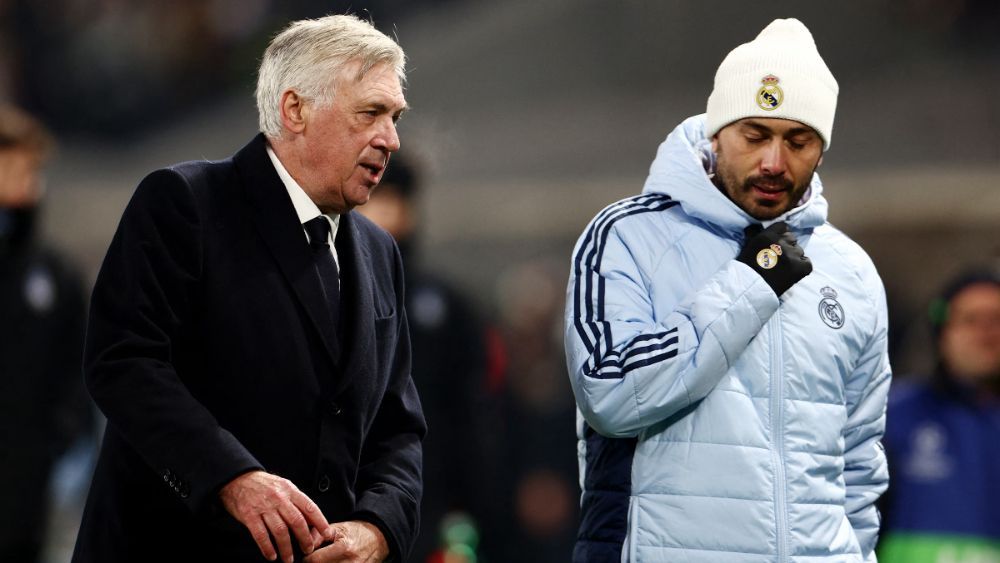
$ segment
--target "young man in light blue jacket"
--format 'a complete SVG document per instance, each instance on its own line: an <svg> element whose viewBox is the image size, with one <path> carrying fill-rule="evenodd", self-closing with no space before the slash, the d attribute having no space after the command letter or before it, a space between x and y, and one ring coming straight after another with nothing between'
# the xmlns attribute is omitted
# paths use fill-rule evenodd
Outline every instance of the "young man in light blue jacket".
<svg viewBox="0 0 1000 563"><path fill-rule="evenodd" d="M881 442L889 377L885 291L871 260L860 247L826 221L827 205L816 170L830 144L838 87L803 23L792 19L772 21L756 39L731 51L718 69L706 113L681 122L660 147L641 195L615 203L596 215L574 249L567 301L566 346L569 372L579 411L578 429L583 519L572 561L581 563L654 562L756 563L761 562L873 562L880 519L873 503L887 487L887 469Z"/></svg>

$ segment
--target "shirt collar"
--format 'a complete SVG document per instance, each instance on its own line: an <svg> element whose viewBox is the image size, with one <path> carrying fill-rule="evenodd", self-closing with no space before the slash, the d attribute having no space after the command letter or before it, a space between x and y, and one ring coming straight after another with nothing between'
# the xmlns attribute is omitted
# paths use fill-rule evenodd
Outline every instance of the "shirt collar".
<svg viewBox="0 0 1000 563"><path fill-rule="evenodd" d="M323 214L318 207L295 180L291 176L281 162L269 144L266 147L266 152L288 193L301 225ZM331 239L335 241L341 215L332 213L325 215L331 224Z"/></svg>

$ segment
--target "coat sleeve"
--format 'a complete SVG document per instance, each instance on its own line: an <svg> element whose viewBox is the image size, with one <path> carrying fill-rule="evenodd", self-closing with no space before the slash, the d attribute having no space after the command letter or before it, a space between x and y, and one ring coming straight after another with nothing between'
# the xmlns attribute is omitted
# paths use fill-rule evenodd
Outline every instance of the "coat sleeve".
<svg viewBox="0 0 1000 563"><path fill-rule="evenodd" d="M85 379L91 395L108 419L108 432L117 432L164 482L192 511L200 511L220 486L242 472L262 466L229 431L221 427L210 411L195 398L176 370L172 344L183 334L194 312L202 261L201 228L193 193L187 181L176 172L161 169L142 181L129 203L107 253L93 291L84 356Z"/></svg>
<svg viewBox="0 0 1000 563"><path fill-rule="evenodd" d="M874 552L878 537L880 518L875 503L888 486L888 466L881 440L884 434L887 398L891 379L887 339L887 310L884 291L879 281L876 306L877 316L875 328L865 349L847 384L847 422L843 431L845 447L844 464L844 476L846 488L845 510L859 542L866 561L876 561Z"/></svg>
<svg viewBox="0 0 1000 563"><path fill-rule="evenodd" d="M635 437L639 432L707 396L780 305L777 296L755 271L732 259L674 311L664 318L656 318L645 273L635 257L649 254L648 248L631 248L622 238L618 223L609 226L599 214L577 244L568 288L565 341L568 365L576 402L584 418L598 433L610 437Z"/></svg>
<svg viewBox="0 0 1000 563"><path fill-rule="evenodd" d="M425 421L415 386L411 376L411 350L405 309L401 259L397 248L393 245L395 260L394 282L396 290L396 347L389 365L391 370L389 385L362 448L361 459L356 486L357 502L351 519L366 521L378 527L389 544L391 562L406 561L419 527L419 508L422 492L422 441L426 431Z"/></svg>

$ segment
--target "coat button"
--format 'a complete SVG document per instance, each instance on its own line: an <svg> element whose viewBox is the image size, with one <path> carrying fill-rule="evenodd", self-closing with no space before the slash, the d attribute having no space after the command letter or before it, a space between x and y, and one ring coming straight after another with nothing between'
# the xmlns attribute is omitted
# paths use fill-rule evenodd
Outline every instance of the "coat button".
<svg viewBox="0 0 1000 563"><path fill-rule="evenodd" d="M337 416L341 415L343 411L341 407L335 402L331 401L329 406L329 410L332 415Z"/></svg>
<svg viewBox="0 0 1000 563"><path fill-rule="evenodd" d="M320 492L327 492L330 487L330 478L325 474L321 476L321 477L318 483L317 487Z"/></svg>

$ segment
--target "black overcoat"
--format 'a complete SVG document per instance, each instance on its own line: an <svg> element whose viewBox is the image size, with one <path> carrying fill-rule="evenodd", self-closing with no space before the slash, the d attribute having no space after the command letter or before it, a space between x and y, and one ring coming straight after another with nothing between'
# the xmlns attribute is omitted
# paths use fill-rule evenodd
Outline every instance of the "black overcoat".
<svg viewBox="0 0 1000 563"><path fill-rule="evenodd" d="M336 242L341 266L341 326L334 326L325 306L323 289L294 207L265 150L266 140L260 135L233 157L219 162L190 162L154 172L142 181L124 212L93 291L84 362L87 385L108 423L73 559L75 563L154 561L264 561L248 532L219 506L218 489L240 473L257 467L289 479L316 502L330 522L354 519L370 521L383 531L395 559L404 559L416 532L421 485L421 442L426 427L410 372L410 349L403 300L403 273L398 249L389 235L355 212L343 214Z"/></svg>

